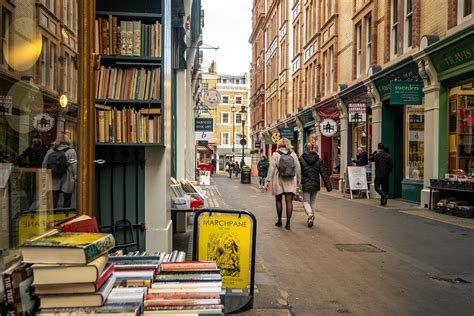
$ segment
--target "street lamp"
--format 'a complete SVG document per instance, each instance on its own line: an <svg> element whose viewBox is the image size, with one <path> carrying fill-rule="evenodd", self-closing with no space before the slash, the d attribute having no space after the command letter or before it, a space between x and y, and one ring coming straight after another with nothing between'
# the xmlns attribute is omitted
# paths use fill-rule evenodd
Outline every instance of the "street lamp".
<svg viewBox="0 0 474 316"><path fill-rule="evenodd" d="M241 116L242 128L242 137L240 143L242 146L242 155L241 166L244 166L245 164L244 157L245 153L244 152L244 148L247 142L246 143L245 134L245 122L247 113L246 108L243 104L239 112Z"/></svg>
<svg viewBox="0 0 474 316"><path fill-rule="evenodd" d="M236 108L234 104L231 109L232 113L233 130L232 128L232 130L233 134L231 138L232 142L232 153L234 157L235 145L235 116Z"/></svg>

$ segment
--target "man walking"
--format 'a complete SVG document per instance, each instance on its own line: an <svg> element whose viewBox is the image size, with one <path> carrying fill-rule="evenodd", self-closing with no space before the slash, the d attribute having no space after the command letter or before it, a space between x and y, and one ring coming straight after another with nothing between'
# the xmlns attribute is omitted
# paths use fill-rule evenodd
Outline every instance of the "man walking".
<svg viewBox="0 0 474 316"><path fill-rule="evenodd" d="M376 192L381 196L380 205L386 206L388 199L388 183L389 175L393 168L393 163L390 155L388 152L388 150L383 143L379 143L378 148L372 155L368 160L375 163L375 178L374 182Z"/></svg>

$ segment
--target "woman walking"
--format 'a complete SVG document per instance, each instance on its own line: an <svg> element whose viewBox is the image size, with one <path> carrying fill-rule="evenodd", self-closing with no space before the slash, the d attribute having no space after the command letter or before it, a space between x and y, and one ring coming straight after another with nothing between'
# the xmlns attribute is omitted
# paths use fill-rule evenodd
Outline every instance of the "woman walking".
<svg viewBox="0 0 474 316"><path fill-rule="evenodd" d="M301 171L301 182L303 193L303 204L307 217L307 226L312 228L315 219L314 215L317 192L320 191L320 178L321 176L328 192L332 191L332 186L323 163L312 144L309 143L305 145L305 153L300 157Z"/></svg>
<svg viewBox="0 0 474 316"><path fill-rule="evenodd" d="M299 160L297 156L292 149L292 145L288 139L282 138L278 143L276 152L274 152L271 159L268 173L268 177L266 181L266 189L272 186L272 194L275 195L278 221L274 224L278 227L282 227L282 204L283 196L285 196L286 208L286 222L285 229L290 230L290 223L293 210L293 199L301 179L301 170Z"/></svg>
<svg viewBox="0 0 474 316"><path fill-rule="evenodd" d="M257 166L258 170L259 182L259 189L262 190L264 189L265 185L266 178L268 174L269 164L269 163L266 156L264 155L262 155L261 159L258 163Z"/></svg>

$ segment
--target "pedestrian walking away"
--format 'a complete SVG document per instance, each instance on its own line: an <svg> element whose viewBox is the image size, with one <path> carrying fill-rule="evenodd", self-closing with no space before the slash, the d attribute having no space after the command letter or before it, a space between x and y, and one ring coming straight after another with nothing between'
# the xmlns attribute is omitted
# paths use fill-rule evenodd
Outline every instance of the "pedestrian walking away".
<svg viewBox="0 0 474 316"><path fill-rule="evenodd" d="M277 151L273 153L270 164L266 182L266 189L272 188L272 193L275 197L277 216L278 218L275 224L278 228L282 226L282 215L283 203L282 205L283 196L285 197L286 211L286 222L285 229L290 229L291 223L291 218L293 210L293 199L296 193L298 185L301 181L301 169L298 157L292 149L292 145L288 139L283 138L278 142Z"/></svg>
<svg viewBox="0 0 474 316"><path fill-rule="evenodd" d="M388 182L389 176L393 168L393 163L390 155L388 150L383 143L379 143L378 148L372 155L368 160L375 163L375 175L374 184L375 190L380 196L380 205L386 206L389 197L388 192Z"/></svg>
<svg viewBox="0 0 474 316"><path fill-rule="evenodd" d="M325 167L322 161L317 153L313 144L309 143L305 145L305 153L300 157L301 171L301 183L303 194L303 203L304 209L307 215L307 227L313 227L315 217L314 215L315 211L316 199L317 194L320 189L320 178L322 177L323 181L328 192L332 191L332 186Z"/></svg>
<svg viewBox="0 0 474 316"><path fill-rule="evenodd" d="M216 173L217 162L215 158L212 158L211 162L212 168L212 175L215 175Z"/></svg>
<svg viewBox="0 0 474 316"><path fill-rule="evenodd" d="M266 178L268 174L269 164L269 163L266 156L264 155L262 155L261 159L258 163L257 165L259 181L259 189L263 191L265 187Z"/></svg>

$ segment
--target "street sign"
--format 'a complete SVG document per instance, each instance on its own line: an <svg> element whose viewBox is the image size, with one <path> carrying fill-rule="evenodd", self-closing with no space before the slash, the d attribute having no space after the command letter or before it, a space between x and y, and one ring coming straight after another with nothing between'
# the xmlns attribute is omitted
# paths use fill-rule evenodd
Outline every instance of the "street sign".
<svg viewBox="0 0 474 316"><path fill-rule="evenodd" d="M322 135L327 137L331 137L334 136L337 132L338 128L337 127L337 123L335 120L328 118L326 119L324 119L320 124L320 130Z"/></svg>
<svg viewBox="0 0 474 316"><path fill-rule="evenodd" d="M279 130L281 139L282 138L286 138L291 141L295 140L294 139L294 128L280 128Z"/></svg>
<svg viewBox="0 0 474 316"><path fill-rule="evenodd" d="M362 122L366 122L366 104L364 103L349 103L348 106L349 118L349 122L356 122L354 123Z"/></svg>
<svg viewBox="0 0 474 316"><path fill-rule="evenodd" d="M213 119L211 118L195 118L195 131L198 132L212 132L213 130Z"/></svg>
<svg viewBox="0 0 474 316"><path fill-rule="evenodd" d="M243 146L247 145L247 140L244 138L243 137L240 141L240 145Z"/></svg>
<svg viewBox="0 0 474 316"><path fill-rule="evenodd" d="M213 133L211 132L196 132L196 138L195 136L196 141L203 141L207 140L208 141L212 140L212 137Z"/></svg>
<svg viewBox="0 0 474 316"><path fill-rule="evenodd" d="M260 141L256 141L254 145L255 150L256 149L260 149L261 147L261 142Z"/></svg>
<svg viewBox="0 0 474 316"><path fill-rule="evenodd" d="M423 81L391 81L390 86L390 103L396 105L418 105L422 104L422 99Z"/></svg>
<svg viewBox="0 0 474 316"><path fill-rule="evenodd" d="M216 90L215 89L211 89L204 92L202 97L202 101L206 106L211 107L218 105L221 101L221 97L220 93Z"/></svg>

